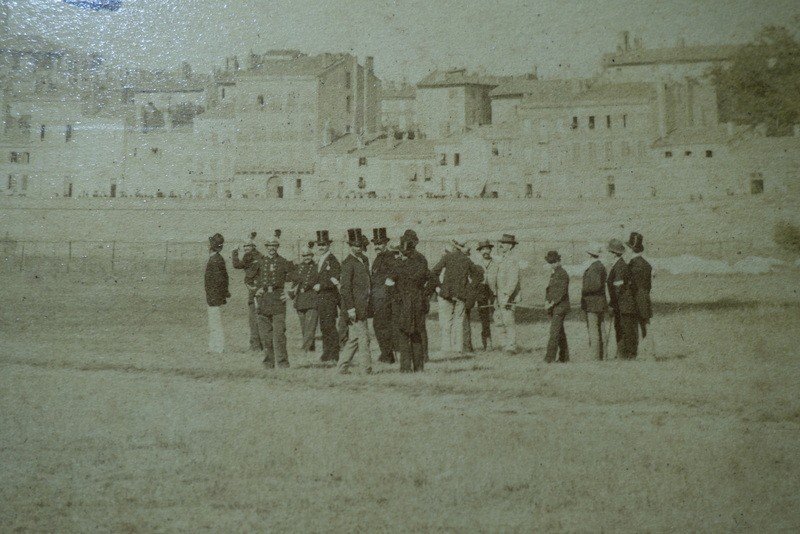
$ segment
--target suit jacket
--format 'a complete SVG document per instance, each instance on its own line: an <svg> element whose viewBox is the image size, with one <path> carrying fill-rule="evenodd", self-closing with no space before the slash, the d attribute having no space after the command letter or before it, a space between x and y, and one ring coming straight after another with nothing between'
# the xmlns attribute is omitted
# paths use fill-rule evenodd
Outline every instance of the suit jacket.
<svg viewBox="0 0 800 534"><path fill-rule="evenodd" d="M496 262L492 259L487 261L482 259L483 265L479 265L479 267L483 272L483 280L478 284L476 300L477 304L482 305L486 305L492 303L494 299L494 294L492 288L492 280L496 280Z"/></svg>
<svg viewBox="0 0 800 534"><path fill-rule="evenodd" d="M437 284L441 289L440 296L449 300L457 299L465 302L470 296L470 285L472 281L482 276L477 272L477 267L465 253L456 250L445 254L442 258L431 271L431 280L435 287ZM443 280L440 283L440 276L444 270Z"/></svg>
<svg viewBox="0 0 800 534"><path fill-rule="evenodd" d="M313 262L302 262L295 267L295 272L294 283L296 284L294 289L295 295L294 305L296 310L300 311L304 311L316 308L317 298L317 294L313 289L317 276L317 265Z"/></svg>
<svg viewBox="0 0 800 534"><path fill-rule="evenodd" d="M394 261L394 251L385 250L377 254L376 258L373 262L371 272L371 284L372 282L371 299L374 308L378 302L388 298L388 292L385 282L391 270L391 266Z"/></svg>
<svg viewBox="0 0 800 534"><path fill-rule="evenodd" d="M610 299L610 305L616 315L637 315L637 310L633 282L630 269L621 256L612 267L607 279L607 286Z"/></svg>
<svg viewBox="0 0 800 534"><path fill-rule="evenodd" d="M493 279L490 281L492 290L496 297L499 304L504 305L516 302L520 290L519 275L519 262L512 250L496 261L496 266L493 270Z"/></svg>
<svg viewBox="0 0 800 534"><path fill-rule="evenodd" d="M258 265L262 255L256 250L246 252L240 259L238 254L238 250L234 249L232 253L232 264L235 269L243 269L245 272L244 282L248 289L248 304L253 302L256 289L255 282L258 275Z"/></svg>
<svg viewBox="0 0 800 534"><path fill-rule="evenodd" d="M474 264L474 274L470 276L469 283L467 287L467 297L465 300L465 309L469 310L475 306L475 305L484 293L484 269L478 265Z"/></svg>
<svg viewBox="0 0 800 534"><path fill-rule="evenodd" d="M284 289L287 283L291 283L294 279L294 264L277 254L271 258L263 255L259 263L259 272L256 281L257 290L264 290L258 302L258 314L267 316L277 314L285 313L285 301L281 298L284 293Z"/></svg>
<svg viewBox="0 0 800 534"><path fill-rule="evenodd" d="M220 306L226 304L226 299L230 297L229 286L229 279L225 263L225 261L218 252L211 255L210 256L206 266L205 275L205 288L207 304L210 306Z"/></svg>
<svg viewBox="0 0 800 534"><path fill-rule="evenodd" d="M426 286L430 277L427 260L423 255L415 250L403 259L399 259L393 263L389 278L396 283L390 289L390 296L392 300L392 318L400 332L407 334L422 333L425 327L425 318L429 308L429 292Z"/></svg>
<svg viewBox="0 0 800 534"><path fill-rule="evenodd" d="M607 272L605 267L600 260L595 260L586 270L583 274L581 300L581 309L586 312L591 313L606 313L608 310L608 303L606 295L606 288Z"/></svg>
<svg viewBox="0 0 800 534"><path fill-rule="evenodd" d="M652 282L652 267L645 259L640 256L635 256L628 264L635 289L635 297L638 314L641 320L648 321L652 316L652 306L650 294Z"/></svg>
<svg viewBox="0 0 800 534"><path fill-rule="evenodd" d="M555 304L550 309L548 313L554 315L565 315L570 310L569 295L569 276L563 267L559 266L554 269L551 275L546 291L546 300Z"/></svg>
<svg viewBox="0 0 800 534"><path fill-rule="evenodd" d="M340 281L341 273L341 266L338 260L333 254L329 254L317 267L317 271L315 280L315 284L320 283L320 288L318 295L318 300L331 300L339 302L339 291L337 285L333 283L332 278Z"/></svg>
<svg viewBox="0 0 800 534"><path fill-rule="evenodd" d="M343 261L341 265L341 286L340 291L342 310L355 310L355 321L363 321L371 316L370 296L371 290L371 280L369 266L369 261L366 256L357 257L350 253Z"/></svg>

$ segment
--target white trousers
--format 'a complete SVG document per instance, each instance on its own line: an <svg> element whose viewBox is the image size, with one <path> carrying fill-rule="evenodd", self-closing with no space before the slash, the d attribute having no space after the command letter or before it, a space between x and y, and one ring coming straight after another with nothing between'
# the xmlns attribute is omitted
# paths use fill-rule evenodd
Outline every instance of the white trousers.
<svg viewBox="0 0 800 534"><path fill-rule="evenodd" d="M463 349L464 317L465 313L465 306L464 302L457 299L451 301L438 296L439 312L439 319L441 331L441 352L454 352L461 353Z"/></svg>
<svg viewBox="0 0 800 534"><path fill-rule="evenodd" d="M209 351L215 353L220 353L224 352L224 334L221 315L221 306L208 306L209 347Z"/></svg>
<svg viewBox="0 0 800 534"><path fill-rule="evenodd" d="M496 337L506 351L516 351L516 328L514 312L513 308L508 310L504 305L494 313L495 326L498 334Z"/></svg>

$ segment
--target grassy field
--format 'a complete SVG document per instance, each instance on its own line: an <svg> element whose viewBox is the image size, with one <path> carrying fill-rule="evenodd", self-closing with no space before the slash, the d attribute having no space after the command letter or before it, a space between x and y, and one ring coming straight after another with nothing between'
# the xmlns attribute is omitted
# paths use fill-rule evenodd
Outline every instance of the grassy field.
<svg viewBox="0 0 800 534"><path fill-rule="evenodd" d="M0 328L0 530L77 531L249 530L340 531L571 531L668 532L788 531L800 529L800 405L797 348L800 337L800 277L796 271L759 276L659 277L656 284L655 355L636 362L589 362L585 328L576 312L566 324L574 361L566 366L543 364L547 325L539 314L520 315L522 355L487 353L431 361L424 374L400 374L396 366L380 365L375 376L341 376L310 358L297 357L298 323L289 315L290 370L268 371L246 349L247 331L241 284L233 283L234 297L223 316L231 352L222 356L207 355L203 288L177 279L108 279L100 284L89 283L78 274L49 278L4 275ZM529 278L526 299L540 302L544 274ZM433 352L437 349L437 323L429 318Z"/></svg>

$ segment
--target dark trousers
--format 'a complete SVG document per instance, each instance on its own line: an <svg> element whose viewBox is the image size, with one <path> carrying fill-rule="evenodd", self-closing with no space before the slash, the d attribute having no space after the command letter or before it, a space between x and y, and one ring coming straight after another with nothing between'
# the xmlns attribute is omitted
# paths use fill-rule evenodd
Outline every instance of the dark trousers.
<svg viewBox="0 0 800 534"><path fill-rule="evenodd" d="M373 309L374 313L373 320L373 327L376 339L380 348L380 354L379 361L393 363L395 358L393 353L394 349L394 336L390 302L386 299L376 299L373 303Z"/></svg>
<svg viewBox="0 0 800 534"><path fill-rule="evenodd" d="M427 327L425 321L423 321L420 334L423 354L423 361L427 362L429 360L428 341L428 336Z"/></svg>
<svg viewBox="0 0 800 534"><path fill-rule="evenodd" d="M615 316L615 328L617 344L617 357L623 359L632 359L636 358L638 350L638 333L639 325L637 316L633 314L620 314Z"/></svg>
<svg viewBox="0 0 800 534"><path fill-rule="evenodd" d="M397 334L398 348L400 352L400 372L418 372L423 370L424 366L425 353L424 352L421 332L409 333L398 331Z"/></svg>
<svg viewBox="0 0 800 534"><path fill-rule="evenodd" d="M339 335L337 330L338 308L338 304L335 300L319 298L317 306L323 349L321 360L326 361L338 361L340 345Z"/></svg>
<svg viewBox="0 0 800 534"><path fill-rule="evenodd" d="M484 350L487 347L487 343L491 338L491 325L494 308L488 306L489 303L478 304L478 312L481 325L481 338Z"/></svg>
<svg viewBox="0 0 800 534"><path fill-rule="evenodd" d="M259 332L262 345L264 348L264 363L271 367L275 366L277 360L277 366L282 367L289 367L288 356L286 346L286 337L285 332L286 326L285 317L285 313L277 313L270 315L258 315Z"/></svg>
<svg viewBox="0 0 800 534"><path fill-rule="evenodd" d="M474 349L472 341L472 332L471 321L472 309L465 308L464 314L463 325L462 348L462 353L467 353L474 352Z"/></svg>
<svg viewBox="0 0 800 534"><path fill-rule="evenodd" d="M303 310L297 310L298 315L301 327L302 339L302 349L308 351L315 351L315 339L318 317L318 313L315 307L311 309Z"/></svg>
<svg viewBox="0 0 800 534"><path fill-rule="evenodd" d="M254 302L250 302L248 305L249 311L249 325L250 333L249 342L250 350L253 351L259 352L263 349L261 342L258 324L258 315L256 311Z"/></svg>
<svg viewBox="0 0 800 534"><path fill-rule="evenodd" d="M553 314L551 317L549 336L545 361L549 363L555 361L565 362L569 361L569 357L568 346L564 326L565 315L559 314Z"/></svg>

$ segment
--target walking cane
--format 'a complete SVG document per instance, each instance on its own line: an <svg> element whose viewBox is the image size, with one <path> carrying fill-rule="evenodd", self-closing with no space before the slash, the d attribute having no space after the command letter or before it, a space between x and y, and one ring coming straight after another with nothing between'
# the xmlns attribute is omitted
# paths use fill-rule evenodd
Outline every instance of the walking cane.
<svg viewBox="0 0 800 534"><path fill-rule="evenodd" d="M605 359L609 359L608 347L610 336L613 326L612 326L616 319L615 315L612 314L608 323L608 328L606 329L603 352Z"/></svg>

